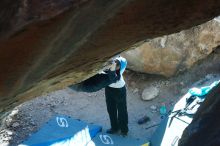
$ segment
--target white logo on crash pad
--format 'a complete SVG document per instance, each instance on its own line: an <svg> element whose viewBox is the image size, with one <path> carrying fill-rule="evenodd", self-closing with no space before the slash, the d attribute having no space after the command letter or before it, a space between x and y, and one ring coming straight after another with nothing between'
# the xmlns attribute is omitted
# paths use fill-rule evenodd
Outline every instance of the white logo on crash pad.
<svg viewBox="0 0 220 146"><path fill-rule="evenodd" d="M63 127L68 127L68 123L66 119L67 118L60 117L56 117L56 119L58 126Z"/></svg>
<svg viewBox="0 0 220 146"><path fill-rule="evenodd" d="M114 143L111 137L107 135L99 135L100 139L101 140L103 144L109 145L113 145Z"/></svg>

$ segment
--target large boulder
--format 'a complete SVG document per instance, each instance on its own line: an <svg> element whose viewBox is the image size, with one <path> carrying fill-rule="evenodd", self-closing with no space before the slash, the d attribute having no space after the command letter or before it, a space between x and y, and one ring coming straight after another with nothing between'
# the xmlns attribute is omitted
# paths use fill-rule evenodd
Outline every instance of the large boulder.
<svg viewBox="0 0 220 146"><path fill-rule="evenodd" d="M0 88L0 115L11 108L20 103L45 93L64 88L69 85L79 82L89 77L97 72L109 58L138 42L147 39L173 33L205 22L220 14L220 1L212 0L207 1L201 0L186 0L182 1L166 0L95 0L1 0L0 3Z"/></svg>
<svg viewBox="0 0 220 146"><path fill-rule="evenodd" d="M132 50L127 51L124 53L122 53L122 56L126 57L128 61L128 68L135 71L146 73L163 75L168 77L174 75L179 72L189 68L193 65L200 60L204 58L212 52L220 43L220 26L219 17L214 20L210 21L206 23L181 32L149 40Z"/></svg>
<svg viewBox="0 0 220 146"><path fill-rule="evenodd" d="M205 22L212 19L220 14L220 1L214 0L204 1L206 0L120 0L24 0L1 0L0 3L0 88L0 118L7 111L18 104L27 100L48 92L64 88L67 86L81 81L96 73L109 58L140 41L180 31ZM212 111L218 113L219 110ZM214 103L220 103L218 100ZM219 122L214 120L215 124Z"/></svg>

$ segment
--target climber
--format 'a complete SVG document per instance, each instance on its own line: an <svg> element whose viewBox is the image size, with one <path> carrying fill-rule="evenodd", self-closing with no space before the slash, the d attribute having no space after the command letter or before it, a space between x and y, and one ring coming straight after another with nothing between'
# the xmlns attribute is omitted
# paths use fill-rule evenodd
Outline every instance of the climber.
<svg viewBox="0 0 220 146"><path fill-rule="evenodd" d="M125 70L127 63L126 59L122 57L119 57L114 60L115 64L116 62L116 67L115 69L118 80L116 82L109 85L105 88L105 92L107 109L108 113L110 118L111 128L106 131L106 132L110 134L114 134L118 132L119 130L121 131L121 135L126 136L128 132L128 117L126 99L126 89L125 82L123 77L123 73Z"/></svg>

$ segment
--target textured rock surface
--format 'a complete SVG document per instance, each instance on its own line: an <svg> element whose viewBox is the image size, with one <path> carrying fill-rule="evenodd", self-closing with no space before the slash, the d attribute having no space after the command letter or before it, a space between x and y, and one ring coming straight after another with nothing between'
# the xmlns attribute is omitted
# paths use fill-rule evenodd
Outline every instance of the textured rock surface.
<svg viewBox="0 0 220 146"><path fill-rule="evenodd" d="M193 28L188 30L182 31L178 33L174 34L153 39L146 42L134 49L126 52L121 55L126 57L128 61L129 68L135 71L154 74L158 74L166 76L171 76L179 72L189 68L199 60L203 59L213 51L220 43L220 24L217 20L213 20L206 23Z"/></svg>
<svg viewBox="0 0 220 146"><path fill-rule="evenodd" d="M220 14L220 1L210 0L209 2L201 0L190 0L180 1L170 0L166 1L160 0L130 0L126 1L122 0L76 0L21 0L17 1L7 0L0 1L0 69L0 114L19 103L41 94L66 87L68 85L81 81L102 67L103 63L111 57L139 41L179 31L204 22Z"/></svg>

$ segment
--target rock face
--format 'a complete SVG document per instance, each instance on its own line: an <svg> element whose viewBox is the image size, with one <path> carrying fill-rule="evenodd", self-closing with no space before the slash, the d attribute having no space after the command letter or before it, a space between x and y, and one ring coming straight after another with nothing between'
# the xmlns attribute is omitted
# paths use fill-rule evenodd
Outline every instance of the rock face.
<svg viewBox="0 0 220 146"><path fill-rule="evenodd" d="M128 61L129 68L133 70L146 73L163 75L168 77L174 75L179 72L189 68L195 63L200 60L204 58L212 52L220 43L220 28L220 24L217 19L216 19L188 30L182 31L178 33L174 34L153 39L146 42L134 49L126 52L121 55L126 57Z"/></svg>
<svg viewBox="0 0 220 146"><path fill-rule="evenodd" d="M18 104L41 94L56 90L81 81L87 78L103 67L104 62L114 55L123 51L138 42L148 39L177 32L205 22L212 19L220 14L220 1L214 0L205 1L203 0L151 0L111 0L1 0L0 3L0 100L0 118L7 111ZM206 102L198 115L202 118L196 118L188 129L194 132L191 138L186 130L184 135L183 144L192 144L193 140L199 142L217 141L219 136L219 102L218 93ZM206 44L200 46L205 53L209 52L206 48ZM165 47L167 40L160 40L160 45ZM208 32L203 32L208 35L199 39L208 40L209 36ZM204 128L194 130L200 120L200 126ZM204 133L204 138L199 138L200 133ZM177 54L173 60L178 60L179 54Z"/></svg>
<svg viewBox="0 0 220 146"><path fill-rule="evenodd" d="M0 76L0 115L11 108L18 104L41 94L63 88L71 84L79 82L87 78L103 67L103 63L107 61L112 56L124 50L137 42L150 38L172 33L200 24L215 17L220 14L220 1L212 0L208 2L201 0L183 0L185 1L163 0L115 0L111 1L107 0L21 0L17 1L9 0L1 0L0 5Z"/></svg>

